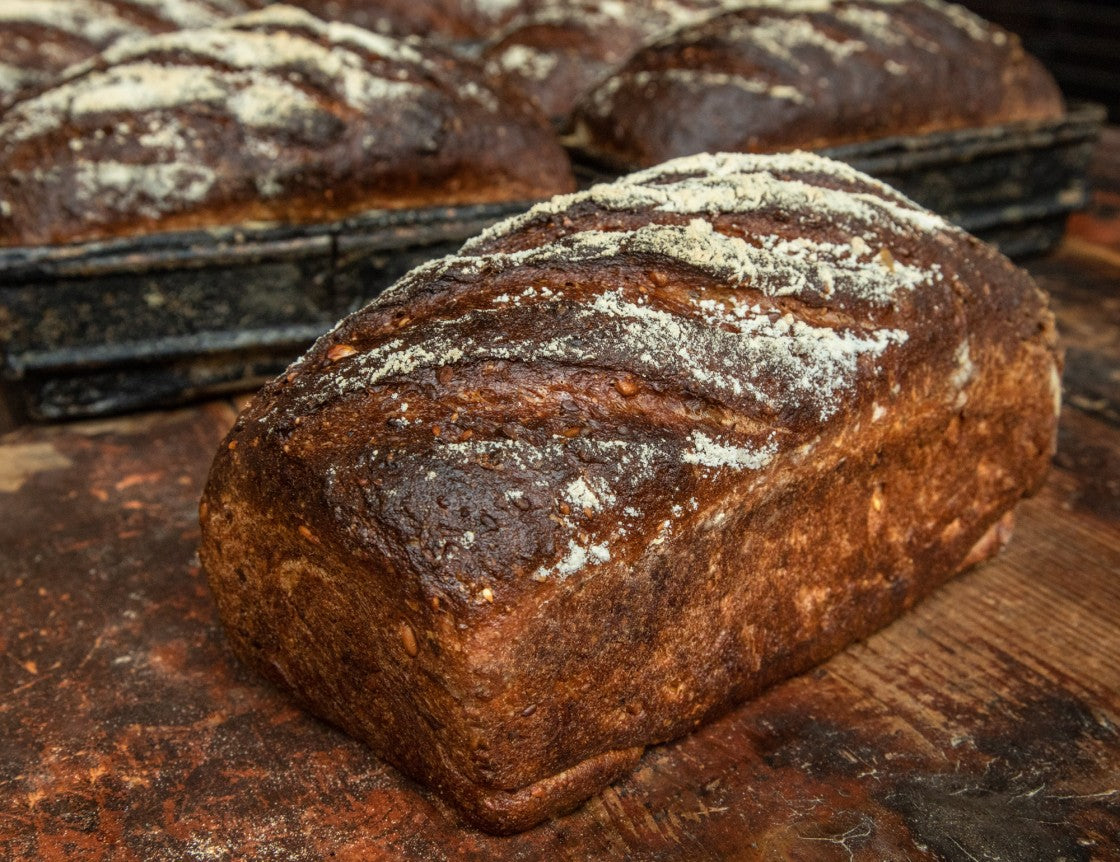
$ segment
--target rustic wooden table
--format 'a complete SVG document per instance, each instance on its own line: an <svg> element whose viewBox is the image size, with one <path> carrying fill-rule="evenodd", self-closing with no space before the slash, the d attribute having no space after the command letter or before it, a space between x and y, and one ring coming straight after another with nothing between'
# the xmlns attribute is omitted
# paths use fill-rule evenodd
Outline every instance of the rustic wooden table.
<svg viewBox="0 0 1120 862"><path fill-rule="evenodd" d="M0 858L182 860L442 859L999 860L1120 860L1120 194L1104 191L1092 212L1076 219L1063 249L1029 266L1053 296L1067 348L1066 407L1053 475L1041 494L1021 507L1017 535L1002 557L952 582L915 611L807 675L782 685L684 740L648 751L637 771L568 816L511 839L491 838L461 826L444 806L342 734L310 717L237 664L223 639L196 555L196 503L211 455L235 414L228 402L103 422L18 429L0 438Z"/></svg>

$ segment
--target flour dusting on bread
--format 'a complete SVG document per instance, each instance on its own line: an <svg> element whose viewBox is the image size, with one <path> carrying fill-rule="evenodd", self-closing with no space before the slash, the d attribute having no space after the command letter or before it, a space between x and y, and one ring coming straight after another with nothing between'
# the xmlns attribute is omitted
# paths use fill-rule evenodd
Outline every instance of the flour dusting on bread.
<svg viewBox="0 0 1120 862"><path fill-rule="evenodd" d="M954 4L933 0L745 0L731 4L724 12L672 31L640 48L583 97L570 115L569 142L592 158L617 167L647 165L690 152L729 150L775 152L797 148L816 149L887 137L1058 117L1063 111L1060 90L1042 66L1024 52L1017 38Z"/></svg>
<svg viewBox="0 0 1120 862"><path fill-rule="evenodd" d="M918 237L942 236L961 242L961 233L892 190L844 165L801 152L778 156L720 155L685 158L574 194L554 198L485 231L453 255L417 268L322 340L321 345L343 344L338 361L319 366L322 345L294 369L302 383L285 408L312 415L352 399L392 399L393 423L410 442L390 460L389 449L370 462L380 471L422 456L436 459L454 474L502 464L541 477L533 493L543 493L556 481L563 509L554 524L566 554L539 565L536 577L568 576L588 566L605 565L619 537L659 512L659 503L636 504L642 483L667 472L701 482L760 473L785 455L789 421L823 429L847 409L860 387L880 376L883 360L906 347L912 333L898 313L927 293L949 296L944 256L920 262L906 251ZM513 439L482 419L493 407L472 407L477 421L468 441L433 440L431 447L414 452L413 411L436 396L411 389L421 380L454 380L462 370L489 367L556 369L624 378L623 397L645 391L666 393L740 419L730 425L698 420L685 441L639 441L625 427L569 440L527 431ZM414 309L401 325L373 324L403 307ZM534 389L524 397L547 404L556 393ZM484 553L485 539L477 536L460 554ZM265 425L285 424L274 410L259 417ZM572 457L596 467L571 472ZM668 531L680 516L664 510ZM426 409L440 415L439 401Z"/></svg>
<svg viewBox="0 0 1120 862"><path fill-rule="evenodd" d="M206 210L214 209L232 222L271 220L320 221L382 206L423 205L428 197L442 204L482 202L505 198L538 197L573 185L564 151L540 119L515 100L500 99L479 70L435 48L375 34L347 24L324 22L297 8L273 6L207 27L122 41L67 71L47 89L16 104L0 117L0 200L15 223L0 225L6 244L36 244L48 230L86 239L175 219L174 227L210 226ZM128 175L136 180L132 190L120 187ZM204 188L198 178L205 174L217 177ZM57 212L67 215L50 223L46 214ZM191 177L183 183L165 181L174 176Z"/></svg>

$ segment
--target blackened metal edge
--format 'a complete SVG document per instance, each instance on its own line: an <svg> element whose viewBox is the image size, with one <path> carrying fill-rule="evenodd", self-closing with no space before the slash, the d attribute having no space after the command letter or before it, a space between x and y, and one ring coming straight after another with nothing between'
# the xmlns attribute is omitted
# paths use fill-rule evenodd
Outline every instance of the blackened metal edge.
<svg viewBox="0 0 1120 862"><path fill-rule="evenodd" d="M192 268L298 257L313 249L328 248L332 240L356 236L380 238L388 249L401 242L420 244L432 237L443 239L453 227L468 227L480 222L488 223L528 208L534 201L510 202L400 210L374 210L328 223L300 225L260 223L195 230L154 233L141 236L71 244L21 247L0 247L0 285L50 279L139 273L187 267Z"/></svg>
<svg viewBox="0 0 1120 862"><path fill-rule="evenodd" d="M1034 150L1054 149L1058 145L1093 143L1099 136L1107 116L1105 106L1084 102L1072 102L1063 117L1051 120L952 130L919 135L895 136L820 149L818 153L848 163L864 172L906 172L953 163L967 162L979 157ZM581 187L612 180L637 167L609 163L575 145L568 145L575 172Z"/></svg>
<svg viewBox="0 0 1120 862"><path fill-rule="evenodd" d="M294 226L256 224L51 247L0 249L0 382L20 415L35 419L79 418L180 403L194 398L252 388L280 371L345 312L365 302L395 279L403 262L413 266L456 249L460 243L500 218L523 211L532 201L365 212L330 224ZM304 310L284 311L282 296L263 311L210 324L158 312L142 334L120 324L121 294L139 294L152 285L180 300L184 283L213 282L223 276L231 295L249 287L268 305L270 293L303 296L318 311L309 318ZM34 334L48 312L70 319L83 301L102 302L102 295L118 297L86 313L88 326L76 344L73 333ZM279 266L288 284L272 284L268 280ZM308 271L317 271L320 284L312 284Z"/></svg>

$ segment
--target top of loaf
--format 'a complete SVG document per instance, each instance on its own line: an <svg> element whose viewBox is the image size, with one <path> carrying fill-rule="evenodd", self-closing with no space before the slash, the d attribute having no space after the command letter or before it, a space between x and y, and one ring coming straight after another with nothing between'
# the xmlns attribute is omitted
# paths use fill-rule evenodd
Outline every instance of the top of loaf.
<svg viewBox="0 0 1120 862"><path fill-rule="evenodd" d="M1045 69L1024 51L1017 37L955 5L934 0L741 0L727 12L675 30L635 53L614 75L587 94L574 113L572 143L606 162L622 165L651 164L676 155L713 150L773 151L797 147L818 148L892 134L917 134L930 131L1056 117L1063 111L1060 93Z"/></svg>
<svg viewBox="0 0 1120 862"><path fill-rule="evenodd" d="M991 341L1020 336L1014 309L1037 295L1028 278L995 252L877 181L828 159L797 153L778 156L727 154L690 157L548 202L491 228L453 255L415 269L368 306L340 323L245 410L214 470L253 476L243 491L315 537L410 568L430 595L468 605L620 563L699 518L719 523L718 503L729 489L779 481L795 464L833 470L851 450L857 430L898 424L898 403L963 403L972 374L970 339L978 332Z"/></svg>
<svg viewBox="0 0 1120 862"><path fill-rule="evenodd" d="M69 72L49 89L14 106L0 121L0 223L6 244L27 244L260 219L314 221L363 209L541 197L572 186L566 160L542 121L522 100L494 90L477 69L438 51L343 24L324 22L293 7L274 6L209 27L120 42Z"/></svg>
<svg viewBox="0 0 1120 862"><path fill-rule="evenodd" d="M512 81L530 95L542 110L556 121L565 120L579 97L620 65L637 48L664 33L700 19L730 5L719 0L585 0L544 0L529 6L491 39L484 52L487 68L493 75Z"/></svg>
<svg viewBox="0 0 1120 862"><path fill-rule="evenodd" d="M250 11L241 0L3 0L0 9L0 109L34 86L43 83L68 66L85 59L121 39L138 37L179 28L210 26L222 18Z"/></svg>
<svg viewBox="0 0 1120 862"><path fill-rule="evenodd" d="M380 303L407 304L437 283L474 282L494 309L537 308L562 301L562 292L527 283L521 292L493 291L494 280L558 266L605 265L621 258L649 257L746 292L742 297L699 298L689 302L701 325L691 330L688 318L649 301L633 301L622 292L603 290L572 311L591 328L611 318L624 322L616 337L625 341L635 373L641 365L660 372L675 364L689 385L732 408L796 409L823 422L837 412L852 381L860 355L876 355L908 338L905 329L867 325L853 317L848 328L811 327L787 312L759 305L759 297L815 302L861 317L897 307L901 294L942 281L942 265L915 266L889 255L898 240L872 248L863 237L884 234L898 238L953 231L944 220L848 166L804 152L751 161L730 153L683 158L580 192L555 198L491 227L464 245L459 254L418 267L391 287ZM471 342L452 321L435 321L416 345L405 347L395 338L340 368L334 394L363 388L415 368L462 361ZM838 243L784 230L744 237L717 229L712 221L763 212L799 217L842 233ZM579 363L591 358L587 345L538 336L519 346L502 337L479 347L489 357L532 362L558 359ZM636 228L578 229L592 213L598 218L645 216ZM780 375L782 386L767 392ZM737 337L724 337L728 327Z"/></svg>

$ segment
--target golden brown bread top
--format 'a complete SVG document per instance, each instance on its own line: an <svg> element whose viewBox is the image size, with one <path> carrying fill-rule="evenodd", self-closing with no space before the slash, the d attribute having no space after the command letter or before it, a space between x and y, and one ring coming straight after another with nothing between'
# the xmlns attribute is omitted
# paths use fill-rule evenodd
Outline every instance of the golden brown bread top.
<svg viewBox="0 0 1120 862"><path fill-rule="evenodd" d="M555 123L565 121L580 97L621 65L635 50L666 32L697 21L732 4L727 0L541 0L530 4L490 41L483 53L489 73L517 84Z"/></svg>
<svg viewBox="0 0 1120 862"><path fill-rule="evenodd" d="M31 88L45 83L68 66L86 59L123 38L135 38L176 29L209 26L224 18L248 12L251 7L240 0L4 0L0 5L0 110Z"/></svg>
<svg viewBox="0 0 1120 862"><path fill-rule="evenodd" d="M33 98L15 105L0 121L0 245L33 245L265 219L295 222L327 220L362 210L539 198L574 187L566 157L542 118L519 96L492 88L479 70L444 53L341 24L328 24L292 7L276 6L207 28L168 34L117 44Z"/></svg>
<svg viewBox="0 0 1120 862"><path fill-rule="evenodd" d="M850 452L860 424L897 423L896 406L917 397L940 417L964 403L975 365L1049 335L1044 299L1027 276L991 249L879 183L841 164L802 153L772 157L729 154L684 159L544 204L490 229L452 256L416 269L366 308L343 321L248 407L215 464L210 486L216 510L232 506L241 494L322 542L338 542L401 582L405 595L435 597L463 608L483 607L497 591L507 601L547 583L592 576L599 565L622 565L674 532L676 523L736 487L770 482L785 469L828 470Z"/></svg>
<svg viewBox="0 0 1120 862"><path fill-rule="evenodd" d="M689 153L720 150L765 152L796 148L813 149L884 136L1060 117L1064 107L1055 82L1036 60L1025 53L1017 37L955 5L932 0L747 0L741 8L681 29L638 51L618 72L585 97L574 112L572 143L598 159L621 166L646 165Z"/></svg>

